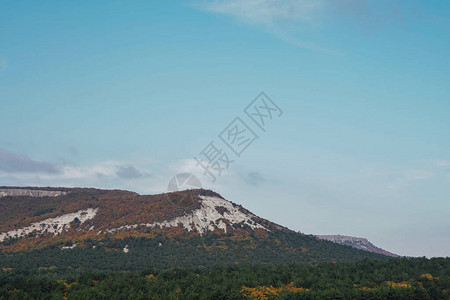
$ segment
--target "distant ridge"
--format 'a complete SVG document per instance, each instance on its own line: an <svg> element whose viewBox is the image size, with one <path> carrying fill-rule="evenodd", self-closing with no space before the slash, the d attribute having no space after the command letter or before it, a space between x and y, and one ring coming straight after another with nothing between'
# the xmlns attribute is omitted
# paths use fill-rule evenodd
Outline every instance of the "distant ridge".
<svg viewBox="0 0 450 300"><path fill-rule="evenodd" d="M388 256L393 257L400 257L399 255L392 253L381 248L377 247L370 242L365 238L356 237L340 235L316 235L319 239L326 240L343 245L350 246L354 248L358 249Z"/></svg>
<svg viewBox="0 0 450 300"><path fill-rule="evenodd" d="M38 189L22 188L0 188L0 197L13 196L15 197L18 196L43 197L57 197L62 195L66 195L68 192L63 191L47 190Z"/></svg>

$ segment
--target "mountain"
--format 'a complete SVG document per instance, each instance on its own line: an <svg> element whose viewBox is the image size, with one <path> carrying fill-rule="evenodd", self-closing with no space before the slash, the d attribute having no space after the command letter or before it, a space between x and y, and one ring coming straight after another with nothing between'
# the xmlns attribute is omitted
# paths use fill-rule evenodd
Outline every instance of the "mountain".
<svg viewBox="0 0 450 300"><path fill-rule="evenodd" d="M381 248L377 247L370 242L365 238L355 237L340 235L316 235L317 238L324 240L326 240L343 245L350 246L354 248L362 250L380 254L392 257L400 257L399 255L389 252Z"/></svg>
<svg viewBox="0 0 450 300"><path fill-rule="evenodd" d="M315 264L322 262L357 261L364 259L387 259L387 256L359 250L296 232L255 215L241 206L227 200L213 191L200 189L154 195L140 195L130 191L77 188L38 188L0 187L0 265L9 267L40 268L46 267L95 268L103 270L135 270L154 267L163 268L192 266L203 267L218 265L253 264L275 265L290 263L304 263Z"/></svg>

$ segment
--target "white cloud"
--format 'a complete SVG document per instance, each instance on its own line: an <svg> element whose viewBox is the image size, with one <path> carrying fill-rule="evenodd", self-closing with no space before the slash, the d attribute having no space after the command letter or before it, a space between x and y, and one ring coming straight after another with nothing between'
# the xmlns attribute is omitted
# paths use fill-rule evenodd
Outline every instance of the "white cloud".
<svg viewBox="0 0 450 300"><path fill-rule="evenodd" d="M329 1L327 0L227 0L209 1L197 2L192 6L209 12L227 15L233 17L239 21L260 27L265 31L290 44L306 49L332 53L336 53L335 51L325 48L299 38L295 31L300 27L308 27L318 24L323 19L321 16L325 11Z"/></svg>
<svg viewBox="0 0 450 300"><path fill-rule="evenodd" d="M439 160L435 161L436 166L441 167L449 167L450 165L450 161L446 160Z"/></svg>
<svg viewBox="0 0 450 300"><path fill-rule="evenodd" d="M395 179L392 183L387 186L390 188L395 189L400 188L409 184L412 182L417 181L426 180L431 178L435 175L433 172L426 170L409 170L401 173L399 177Z"/></svg>
<svg viewBox="0 0 450 300"><path fill-rule="evenodd" d="M56 171L49 173L46 169L42 170L31 169L31 171L15 170L0 170L0 182L6 185L29 186L46 186L85 187L112 188L119 188L142 192L162 191L158 182L159 176L152 176L150 171L142 170L131 165L127 162L117 161L104 161L86 165L65 165L51 164Z"/></svg>
<svg viewBox="0 0 450 300"><path fill-rule="evenodd" d="M226 0L215 0L217 1L204 2L198 5L199 7L212 12L230 15L244 21L256 24L274 25L278 22L289 20L310 23L315 21L315 15L320 12L324 4L324 0Z"/></svg>
<svg viewBox="0 0 450 300"><path fill-rule="evenodd" d="M333 54L340 54L340 52L320 45L311 40L317 40L318 28L325 29L325 25L330 25L334 30L338 24L355 29L361 30L366 34L374 28L390 26L400 22L406 14L413 17L418 14L413 5L406 3L400 5L397 1L385 2L362 0L194 0L193 7L209 12L229 16L240 22L255 26L261 29L285 42L304 49L313 50ZM324 44L328 42L323 40L318 43Z"/></svg>
<svg viewBox="0 0 450 300"><path fill-rule="evenodd" d="M403 188L408 186L415 182L428 180L432 178L439 178L443 175L434 167L433 169L434 163L431 167L429 163L425 165L408 166L410 168L402 168L393 166L382 169L378 169L368 168L363 170L361 173L370 178L372 182L378 182L383 186L393 190Z"/></svg>
<svg viewBox="0 0 450 300"><path fill-rule="evenodd" d="M84 165L66 164L53 164L45 162L37 162L25 156L26 159L19 160L19 167L11 168L0 168L0 181L3 185L24 186L51 186L74 187L89 187L119 189L125 189L146 194L163 193L168 191L168 184L172 177L180 173L190 173L195 175L201 182L202 187L208 189L214 189L223 188L232 172L228 170L223 170L220 177L216 175L216 182L212 182L212 178L201 168L193 158L182 159L163 165L156 166L158 162L143 159L138 161L116 161L112 160L96 162L91 164ZM22 158L23 157L13 153L7 152L7 159L2 159L11 165L10 161L17 162L17 157ZM23 168L22 160L25 160L32 167ZM42 168L41 165L52 167L52 172L48 172L47 168ZM40 168L33 168L38 163Z"/></svg>

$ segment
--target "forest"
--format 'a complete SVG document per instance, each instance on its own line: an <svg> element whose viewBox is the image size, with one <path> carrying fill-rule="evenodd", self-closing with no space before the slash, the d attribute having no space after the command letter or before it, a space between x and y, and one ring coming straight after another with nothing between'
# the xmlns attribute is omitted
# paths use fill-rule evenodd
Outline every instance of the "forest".
<svg viewBox="0 0 450 300"><path fill-rule="evenodd" d="M30 251L8 252L0 253L0 265L15 269L20 268L26 270L31 268L55 266L59 269L64 267L81 268L86 267L100 271L139 271L145 268L165 268L180 267L184 268L199 267L210 267L218 265L267 265L274 266L282 264L296 264L305 263L315 265L322 262L349 262L367 259L389 259L385 256L360 250L288 231L282 231L274 232L264 236L259 236L250 231L249 237L237 238L232 234L219 234L193 235L189 237L175 235L171 237L162 234L156 235L152 238L140 237L108 238L100 240L67 241ZM4 244L16 242L12 239L2 243ZM61 249L77 245L72 249ZM128 249L127 253L123 252L124 247Z"/></svg>
<svg viewBox="0 0 450 300"><path fill-rule="evenodd" d="M92 271L87 268L59 268L55 266L23 269L17 269L4 267L0 267L0 299L450 299L450 258L396 258L388 260L364 260L356 262L321 263L315 266L308 264L296 264L273 266L225 266L206 268L193 268L147 269L139 271Z"/></svg>

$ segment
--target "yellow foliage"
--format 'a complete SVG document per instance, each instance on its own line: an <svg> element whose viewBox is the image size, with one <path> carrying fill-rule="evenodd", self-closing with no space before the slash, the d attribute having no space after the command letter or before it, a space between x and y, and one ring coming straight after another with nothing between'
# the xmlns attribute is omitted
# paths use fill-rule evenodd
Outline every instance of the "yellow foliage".
<svg viewBox="0 0 450 300"><path fill-rule="evenodd" d="M370 288L370 287L363 286L359 289L366 290L375 290L379 289L383 286L387 286L389 288L411 288L411 284L410 284L406 281L399 282L387 281L386 281L384 285L379 286ZM353 286L356 287L358 286L354 284Z"/></svg>
<svg viewBox="0 0 450 300"><path fill-rule="evenodd" d="M244 297L254 299L261 300L265 300L269 299L269 296L274 296L278 295L277 289L272 286L268 287L262 286L254 288L250 288L248 287L242 286L241 291L241 293Z"/></svg>
<svg viewBox="0 0 450 300"><path fill-rule="evenodd" d="M157 278L158 277L156 277L152 274L148 274L150 275L146 275L146 278L151 280L155 280L156 282Z"/></svg>
<svg viewBox="0 0 450 300"><path fill-rule="evenodd" d="M57 267L53 265L49 267L38 267L38 270L52 270L57 269Z"/></svg>
<svg viewBox="0 0 450 300"><path fill-rule="evenodd" d="M424 273L426 274L423 274L419 277L423 278L427 278L428 280L432 280L440 278L438 277L434 277L430 274L428 273Z"/></svg>
<svg viewBox="0 0 450 300"><path fill-rule="evenodd" d="M264 286L261 286L253 288L242 286L241 290L241 294L245 297L247 298L261 300L265 300L269 299L270 296L277 296L280 292L285 290L293 292L297 292L301 291L305 292L309 291L309 289L299 288L294 286L293 281L289 284L278 288L276 288L272 286L268 287Z"/></svg>
<svg viewBox="0 0 450 300"><path fill-rule="evenodd" d="M410 284L405 281L399 282L399 283L388 281L386 283L389 287L394 288L411 288L411 284Z"/></svg>

